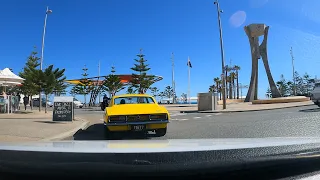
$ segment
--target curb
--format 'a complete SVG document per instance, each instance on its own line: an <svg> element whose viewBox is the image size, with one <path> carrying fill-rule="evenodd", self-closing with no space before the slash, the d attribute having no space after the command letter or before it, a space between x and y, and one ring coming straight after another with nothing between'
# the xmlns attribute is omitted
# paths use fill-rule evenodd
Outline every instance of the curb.
<svg viewBox="0 0 320 180"><path fill-rule="evenodd" d="M57 135L47 138L42 139L39 141L46 141L61 140L68 137L73 135L75 133L80 129L84 130L89 127L90 123L89 121L76 117L75 116L75 120L79 120L84 122L82 123L78 126L77 127L66 132L61 133Z"/></svg>
<svg viewBox="0 0 320 180"><path fill-rule="evenodd" d="M245 110L241 110L225 111L199 111L195 110L189 111L180 111L180 113L229 113L244 112L260 111L272 110L281 109L283 109L297 107L310 106L315 104L307 104L305 105L299 105L287 107L281 107L269 109L259 109Z"/></svg>

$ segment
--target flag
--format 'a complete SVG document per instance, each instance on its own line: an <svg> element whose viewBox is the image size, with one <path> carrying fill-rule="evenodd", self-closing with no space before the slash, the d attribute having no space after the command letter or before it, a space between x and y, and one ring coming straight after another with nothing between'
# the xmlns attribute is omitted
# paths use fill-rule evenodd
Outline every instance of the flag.
<svg viewBox="0 0 320 180"><path fill-rule="evenodd" d="M192 68L192 65L190 60L188 56L188 60L187 65L188 66L191 68Z"/></svg>

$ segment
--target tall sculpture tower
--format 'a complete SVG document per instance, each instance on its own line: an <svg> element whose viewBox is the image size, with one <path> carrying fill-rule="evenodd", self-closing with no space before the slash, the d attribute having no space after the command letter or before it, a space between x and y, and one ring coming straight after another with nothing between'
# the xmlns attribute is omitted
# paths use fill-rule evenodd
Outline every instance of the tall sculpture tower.
<svg viewBox="0 0 320 180"><path fill-rule="evenodd" d="M268 61L267 50L267 42L269 26L267 26L264 24L250 24L249 26L245 26L244 29L249 39L250 46L251 50L252 62L252 70L250 84L249 89L247 95L245 99L245 102L252 102L252 101L257 99L258 91L258 61L262 56L262 58L268 79L271 91L272 96L273 98L280 97L280 94L278 90L272 77ZM264 35L263 41L262 42L260 46L259 44L259 37L261 36Z"/></svg>

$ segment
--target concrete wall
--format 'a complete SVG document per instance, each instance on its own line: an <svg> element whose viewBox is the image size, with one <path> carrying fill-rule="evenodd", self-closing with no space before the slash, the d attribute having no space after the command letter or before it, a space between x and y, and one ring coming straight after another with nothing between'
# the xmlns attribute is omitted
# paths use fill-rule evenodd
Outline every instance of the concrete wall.
<svg viewBox="0 0 320 180"><path fill-rule="evenodd" d="M252 104L268 104L279 103L283 103L300 102L309 101L310 99L309 97L301 96L294 96L292 97L287 97L275 98L260 100L256 100L252 101Z"/></svg>

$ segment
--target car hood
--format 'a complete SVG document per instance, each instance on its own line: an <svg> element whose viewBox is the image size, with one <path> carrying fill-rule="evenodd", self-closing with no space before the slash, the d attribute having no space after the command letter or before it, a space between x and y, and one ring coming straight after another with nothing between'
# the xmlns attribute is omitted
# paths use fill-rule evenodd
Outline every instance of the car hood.
<svg viewBox="0 0 320 180"><path fill-rule="evenodd" d="M160 140L119 140L97 141L67 141L45 142L36 142L14 143L0 143L0 150L29 151L64 152L89 153L139 153L162 152L179 152L202 151L220 150L243 149L254 148L269 147L286 146L295 145L320 144L320 138L306 137L304 138L241 138L233 139L229 138L223 139L182 139Z"/></svg>
<svg viewBox="0 0 320 180"><path fill-rule="evenodd" d="M160 106L156 104L125 104L123 105L117 105L110 107L107 108L107 114L110 115L124 115L137 114L141 114L160 113L167 113L167 110L162 106Z"/></svg>

